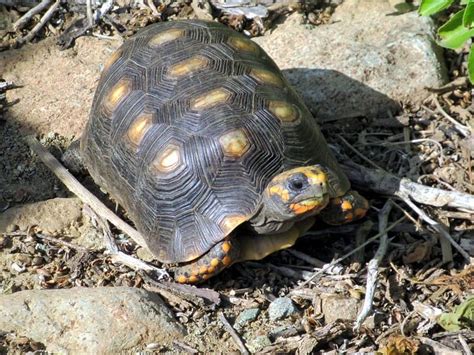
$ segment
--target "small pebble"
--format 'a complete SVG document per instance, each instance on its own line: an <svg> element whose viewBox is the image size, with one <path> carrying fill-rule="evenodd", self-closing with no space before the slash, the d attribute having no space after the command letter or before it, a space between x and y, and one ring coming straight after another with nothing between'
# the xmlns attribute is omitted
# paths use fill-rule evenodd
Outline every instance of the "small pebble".
<svg viewBox="0 0 474 355"><path fill-rule="evenodd" d="M22 264L25 266L31 266L32 261L32 257L28 255L24 254L16 254L15 259L18 263Z"/></svg>
<svg viewBox="0 0 474 355"><path fill-rule="evenodd" d="M35 256L32 260L31 264L34 266L38 266L43 264L44 263L44 259L43 258L39 256Z"/></svg>
<svg viewBox="0 0 474 355"><path fill-rule="evenodd" d="M260 312L260 308L252 308L244 310L240 313L235 322L235 325L236 329L240 329L246 324L255 320Z"/></svg>
<svg viewBox="0 0 474 355"><path fill-rule="evenodd" d="M17 273L21 273L25 271L26 269L26 267L22 265L20 265L14 262L14 263L11 264L11 270Z"/></svg>
<svg viewBox="0 0 474 355"><path fill-rule="evenodd" d="M8 247L11 243L11 241L9 237L5 236L0 236L0 250Z"/></svg>
<svg viewBox="0 0 474 355"><path fill-rule="evenodd" d="M286 297L281 297L274 300L270 305L268 309L270 320L274 321L285 318L297 312L297 310L293 302L290 298Z"/></svg>
<svg viewBox="0 0 474 355"><path fill-rule="evenodd" d="M262 336L258 336L255 338L250 340L246 345L247 345L248 349L251 353L255 353L272 344L270 339L265 335L260 335Z"/></svg>

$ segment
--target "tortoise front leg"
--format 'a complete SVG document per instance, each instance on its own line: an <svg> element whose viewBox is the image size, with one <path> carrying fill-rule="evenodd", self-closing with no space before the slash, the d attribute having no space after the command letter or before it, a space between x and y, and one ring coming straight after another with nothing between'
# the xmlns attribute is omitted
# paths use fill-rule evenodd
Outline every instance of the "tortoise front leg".
<svg viewBox="0 0 474 355"><path fill-rule="evenodd" d="M354 221L364 217L369 207L368 201L360 195L356 191L350 190L345 195L331 199L328 204L320 213L322 220L326 223L332 225L338 225Z"/></svg>
<svg viewBox="0 0 474 355"><path fill-rule="evenodd" d="M217 274L235 262L239 258L240 252L239 243L231 236L218 243L209 250L206 254L195 260L186 264L173 268L175 280L180 283L200 283Z"/></svg>
<svg viewBox="0 0 474 355"><path fill-rule="evenodd" d="M315 217L310 217L296 223L289 230L279 234L261 235L249 232L240 232L241 234L228 237L223 241L215 245L208 253L192 262L173 268L175 280L180 283L197 283L202 282L217 274L227 267L234 263L249 260L259 260L277 251L291 247L296 241L301 236L314 225Z"/></svg>

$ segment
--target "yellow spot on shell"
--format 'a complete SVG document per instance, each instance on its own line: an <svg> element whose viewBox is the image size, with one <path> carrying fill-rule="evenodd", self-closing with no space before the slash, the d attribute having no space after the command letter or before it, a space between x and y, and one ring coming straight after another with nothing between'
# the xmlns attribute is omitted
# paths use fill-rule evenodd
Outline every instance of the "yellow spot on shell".
<svg viewBox="0 0 474 355"><path fill-rule="evenodd" d="M269 108L270 112L274 114L280 121L287 122L291 122L296 121L299 117L299 109L294 105L285 101L270 101Z"/></svg>
<svg viewBox="0 0 474 355"><path fill-rule="evenodd" d="M226 217L225 217L221 223L221 228L226 235L228 234L238 226L249 219L245 216L239 215L231 215Z"/></svg>
<svg viewBox="0 0 474 355"><path fill-rule="evenodd" d="M225 155L230 157L237 158L241 157L249 148L250 144L248 139L244 131L240 129L238 129L229 132L220 137L219 140Z"/></svg>
<svg viewBox="0 0 474 355"><path fill-rule="evenodd" d="M166 43L177 39L183 36L184 34L184 30L180 29L171 29L166 31L165 31L158 34L151 38L150 42L149 40L149 45L152 47L157 47Z"/></svg>
<svg viewBox="0 0 474 355"><path fill-rule="evenodd" d="M132 90L132 86L129 80L122 79L115 84L105 98L104 103L107 110L111 112L115 109Z"/></svg>
<svg viewBox="0 0 474 355"><path fill-rule="evenodd" d="M146 133L152 125L152 113L145 113L140 115L139 115L131 125L127 132L128 138L133 145L139 146L142 140Z"/></svg>
<svg viewBox="0 0 474 355"><path fill-rule="evenodd" d="M223 88L219 88L210 91L204 94L199 96L191 101L191 108L194 110L200 110L210 108L218 104L223 103L229 100L231 93Z"/></svg>
<svg viewBox="0 0 474 355"><path fill-rule="evenodd" d="M202 56L195 56L180 62L170 67L168 72L170 76L175 77L179 77L190 74L190 73L195 72L201 69L205 68L208 62L208 59Z"/></svg>
<svg viewBox="0 0 474 355"><path fill-rule="evenodd" d="M250 72L250 76L251 76L262 84L269 84L280 87L284 85L282 78L277 74L271 71L265 69L257 68L253 68Z"/></svg>
<svg viewBox="0 0 474 355"><path fill-rule="evenodd" d="M198 277L194 275L193 275L189 277L188 282L192 283L196 283L198 281Z"/></svg>
<svg viewBox="0 0 474 355"><path fill-rule="evenodd" d="M179 147L173 144L169 144L163 151L158 153L154 160L152 164L154 168L161 172L166 172L164 173L170 172L176 170L180 166L181 162L181 158L180 151Z"/></svg>
<svg viewBox="0 0 474 355"><path fill-rule="evenodd" d="M122 50L118 49L110 56L109 56L104 65L103 72L108 71L113 64L122 56Z"/></svg>
<svg viewBox="0 0 474 355"><path fill-rule="evenodd" d="M208 268L206 268L208 267L204 265L202 266L201 266L199 270L199 274L204 274L206 273Z"/></svg>
<svg viewBox="0 0 474 355"><path fill-rule="evenodd" d="M228 44L233 48L238 51L241 51L251 53L258 53L259 49L258 45L252 41L248 39L244 38L240 36L233 36L228 39Z"/></svg>
<svg viewBox="0 0 474 355"><path fill-rule="evenodd" d="M217 269L213 266L209 267L207 270L207 274L213 274L216 270Z"/></svg>

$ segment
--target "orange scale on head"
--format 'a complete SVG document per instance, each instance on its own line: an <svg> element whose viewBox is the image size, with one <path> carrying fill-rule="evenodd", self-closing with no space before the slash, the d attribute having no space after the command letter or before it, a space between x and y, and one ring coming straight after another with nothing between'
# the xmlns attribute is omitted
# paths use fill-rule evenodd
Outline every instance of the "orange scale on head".
<svg viewBox="0 0 474 355"><path fill-rule="evenodd" d="M345 200L345 201L342 202L341 207L343 211L347 211L352 209L353 206L352 205L350 201Z"/></svg>

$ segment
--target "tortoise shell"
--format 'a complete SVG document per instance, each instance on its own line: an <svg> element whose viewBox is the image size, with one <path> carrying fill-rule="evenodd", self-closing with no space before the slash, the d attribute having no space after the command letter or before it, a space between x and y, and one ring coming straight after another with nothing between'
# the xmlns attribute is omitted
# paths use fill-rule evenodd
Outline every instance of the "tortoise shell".
<svg viewBox="0 0 474 355"><path fill-rule="evenodd" d="M256 214L266 184L278 173L294 167L322 163L337 174L340 191L349 190L349 183L333 157L314 118L273 61L258 45L244 36L218 23L195 20L187 20L155 24L147 27L122 45L106 63L96 91L89 121L81 140L81 152L85 163L94 180L125 208L139 231L144 235L150 249L160 261L168 263L186 262L201 256L238 226Z"/></svg>

